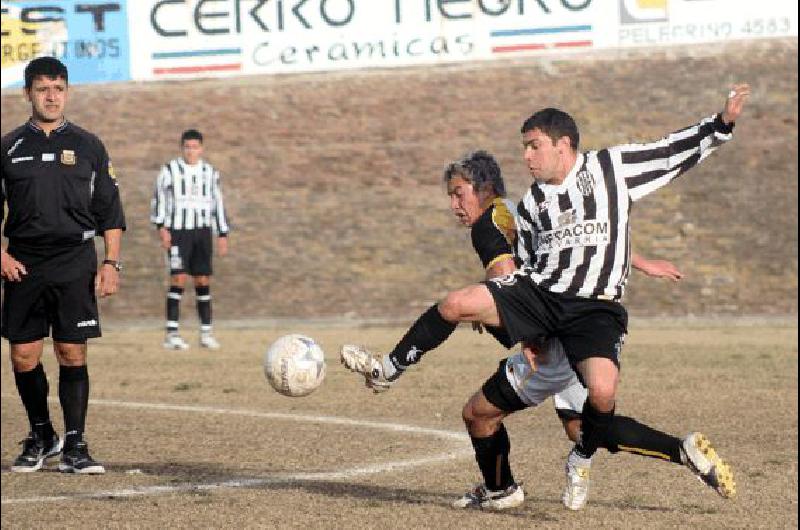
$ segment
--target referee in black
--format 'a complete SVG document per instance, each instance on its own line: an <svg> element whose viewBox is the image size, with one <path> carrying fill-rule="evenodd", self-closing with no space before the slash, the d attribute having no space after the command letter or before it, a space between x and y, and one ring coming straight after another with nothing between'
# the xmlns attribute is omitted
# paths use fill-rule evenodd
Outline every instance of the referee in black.
<svg viewBox="0 0 800 530"><path fill-rule="evenodd" d="M4 234L8 239L8 248L0 251L3 292L2 335L10 342L10 354L16 385L30 423L30 433L23 443L23 450L10 469L15 472L33 472L39 470L47 459L62 454L58 470L67 473L102 474L105 468L90 456L84 435L89 393L89 378L87 368L87 339L101 336L96 298L96 291L103 297L116 294L119 282L121 236L125 222L114 172L104 145L95 135L66 120L63 114L68 97L68 72L64 64L51 56L33 59L26 67L24 93L31 106L31 117L27 122L2 138L0 186L0 205ZM51 332L59 368L58 393L63 412L65 431L63 440L58 437L51 423L47 402L49 386L41 361L44 340ZM98 271L94 237L102 235L105 245L105 257Z"/></svg>

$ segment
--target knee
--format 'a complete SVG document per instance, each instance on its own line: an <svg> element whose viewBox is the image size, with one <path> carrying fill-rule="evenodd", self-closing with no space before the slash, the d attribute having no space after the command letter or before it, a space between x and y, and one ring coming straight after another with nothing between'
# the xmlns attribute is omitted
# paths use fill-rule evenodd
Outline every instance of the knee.
<svg viewBox="0 0 800 530"><path fill-rule="evenodd" d="M34 369L39 364L41 357L41 351L37 351L29 348L15 348L13 346L10 350L10 358L14 371L19 372L26 372Z"/></svg>
<svg viewBox="0 0 800 530"><path fill-rule="evenodd" d="M208 276L195 276L193 279L195 287L208 287L210 284L210 277Z"/></svg>
<svg viewBox="0 0 800 530"><path fill-rule="evenodd" d="M438 309L443 319L449 322L458 322L464 317L465 297L461 292L451 292L438 305Z"/></svg>
<svg viewBox="0 0 800 530"><path fill-rule="evenodd" d="M54 348L58 361L61 366L82 366L86 364L86 344L69 344L55 343Z"/></svg>
<svg viewBox="0 0 800 530"><path fill-rule="evenodd" d="M186 275L182 274L178 274L176 275L172 275L170 281L170 285L174 287L178 287L183 288L186 282Z"/></svg>
<svg viewBox="0 0 800 530"><path fill-rule="evenodd" d="M609 412L614 409L615 403L615 389L613 385L606 385L602 384L595 387L590 387L588 391L588 399L593 407L600 412Z"/></svg>

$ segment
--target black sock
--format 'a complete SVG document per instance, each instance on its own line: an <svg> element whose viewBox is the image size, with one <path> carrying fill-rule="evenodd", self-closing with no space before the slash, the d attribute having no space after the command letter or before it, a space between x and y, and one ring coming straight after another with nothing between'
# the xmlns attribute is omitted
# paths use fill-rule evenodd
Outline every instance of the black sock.
<svg viewBox="0 0 800 530"><path fill-rule="evenodd" d="M212 311L210 290L210 286L195 286L197 310L202 332L207 332L211 331L212 315Z"/></svg>
<svg viewBox="0 0 800 530"><path fill-rule="evenodd" d="M633 418L615 415L607 432L604 447L613 453L620 451L661 459L682 465L681 452L681 440L676 437L654 429L637 421Z"/></svg>
<svg viewBox="0 0 800 530"><path fill-rule="evenodd" d="M166 326L168 332L177 332L179 325L180 303L184 290L182 287L170 286L167 296L166 305Z"/></svg>
<svg viewBox="0 0 800 530"><path fill-rule="evenodd" d="M89 386L89 380L87 366L60 366L59 397L63 412L66 436L64 443L65 449L74 447L83 437L86 415L88 406Z"/></svg>
<svg viewBox="0 0 800 530"><path fill-rule="evenodd" d="M403 370L412 364L416 364L424 353L437 347L445 341L456 328L457 324L448 322L441 315L436 304L427 310L409 329L389 355L392 362L399 370Z"/></svg>
<svg viewBox="0 0 800 530"><path fill-rule="evenodd" d="M614 412L613 408L610 412L601 412L595 409L587 398L582 412L581 433L581 437L575 448L579 456L586 458L591 458L599 447L604 445L607 432L614 418Z"/></svg>
<svg viewBox="0 0 800 530"><path fill-rule="evenodd" d="M484 438L471 437L477 463L483 476L486 487L490 490L503 490L515 483L509 464L510 442L505 426L501 424L499 429L492 436Z"/></svg>
<svg viewBox="0 0 800 530"><path fill-rule="evenodd" d="M40 362L34 369L26 372L20 372L14 371L15 383L27 414L30 425L30 430L45 438L54 433L50 420L47 400L49 389L47 377Z"/></svg>

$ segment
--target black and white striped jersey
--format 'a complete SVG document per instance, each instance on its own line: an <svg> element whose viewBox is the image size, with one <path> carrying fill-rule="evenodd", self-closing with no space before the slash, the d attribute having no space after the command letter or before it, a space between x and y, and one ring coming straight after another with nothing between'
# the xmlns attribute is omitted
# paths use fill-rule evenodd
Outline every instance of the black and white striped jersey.
<svg viewBox="0 0 800 530"><path fill-rule="evenodd" d="M229 230L221 189L219 172L203 160L194 165L186 164L182 158L177 158L164 165L157 178L154 195L151 202L151 222L160 227L164 227L174 230L183 230L212 227L221 235L226 235Z"/></svg>
<svg viewBox="0 0 800 530"><path fill-rule="evenodd" d="M517 206L518 226L517 255L522 264L522 272L530 276L537 285L550 291L590 298L621 300L630 270L630 210L635 201L667 184L704 159L720 145L732 137L732 128L715 115L673 133L653 143L623 145L579 154L576 163L560 185L534 183Z"/></svg>

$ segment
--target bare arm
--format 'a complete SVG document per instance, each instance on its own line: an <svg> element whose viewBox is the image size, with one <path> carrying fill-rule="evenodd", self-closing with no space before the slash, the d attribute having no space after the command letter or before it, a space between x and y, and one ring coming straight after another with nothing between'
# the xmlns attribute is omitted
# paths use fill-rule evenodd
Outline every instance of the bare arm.
<svg viewBox="0 0 800 530"><path fill-rule="evenodd" d="M105 297L117 293L119 286L119 273L113 265L105 264L100 267L96 282L96 288L99 292L101 297ZM103 234L105 246L105 259L115 261L119 261L120 253L122 229L108 229Z"/></svg>
<svg viewBox="0 0 800 530"><path fill-rule="evenodd" d="M676 266L670 262L665 260L649 260L637 254L632 254L632 266L636 269L652 277L659 278L665 278L674 281L680 280L683 276Z"/></svg>

